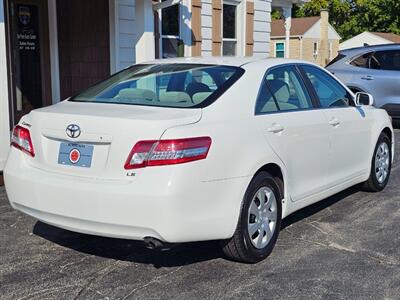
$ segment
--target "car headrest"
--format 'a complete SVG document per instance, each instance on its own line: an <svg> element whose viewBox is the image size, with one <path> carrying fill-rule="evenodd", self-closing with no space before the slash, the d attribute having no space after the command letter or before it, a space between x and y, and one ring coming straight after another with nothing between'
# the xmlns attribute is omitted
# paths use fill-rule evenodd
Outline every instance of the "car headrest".
<svg viewBox="0 0 400 300"><path fill-rule="evenodd" d="M287 84L282 80L277 79L275 80L268 80L268 83L271 89L271 91L278 102L288 102L290 98L290 93L288 84Z"/></svg>
<svg viewBox="0 0 400 300"><path fill-rule="evenodd" d="M195 94L197 93L204 92L211 92L209 86L203 83L197 82L194 81L194 82L189 83L185 90L187 94L191 97Z"/></svg>
<svg viewBox="0 0 400 300"><path fill-rule="evenodd" d="M160 93L159 97L159 101L162 102L176 102L174 103L183 102L191 102L191 98L187 93L183 92L180 92L173 91L169 92L166 92Z"/></svg>
<svg viewBox="0 0 400 300"><path fill-rule="evenodd" d="M134 100L134 99L151 101L155 101L156 97L155 93L153 91L145 89L129 88L124 88L126 89L121 89L116 97L117 98L131 99Z"/></svg>
<svg viewBox="0 0 400 300"><path fill-rule="evenodd" d="M201 103L203 101L212 94L211 90L210 92L201 92L193 94L192 99L195 104Z"/></svg>

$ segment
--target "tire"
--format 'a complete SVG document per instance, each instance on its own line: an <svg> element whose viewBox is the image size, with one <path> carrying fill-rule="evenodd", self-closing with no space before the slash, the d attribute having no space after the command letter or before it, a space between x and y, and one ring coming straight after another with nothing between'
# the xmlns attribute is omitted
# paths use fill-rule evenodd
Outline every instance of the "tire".
<svg viewBox="0 0 400 300"><path fill-rule="evenodd" d="M390 177L392 160L391 145L391 140L386 134L382 132L380 136L376 145L372 159L371 166L371 172L369 177L367 181L363 183L362 189L369 192L378 192L383 190L386 186ZM379 176L381 173L383 177Z"/></svg>
<svg viewBox="0 0 400 300"><path fill-rule="evenodd" d="M244 196L238 223L236 230L232 238L222 242L222 248L224 253L232 260L248 263L256 263L264 259L269 256L273 249L279 234L281 223L282 208L281 204L283 197L282 187L283 185L281 179L273 176L266 172L261 172L253 178L248 187ZM260 231L263 233L261 239ZM251 236L250 231L254 232ZM253 213L259 214L257 216Z"/></svg>

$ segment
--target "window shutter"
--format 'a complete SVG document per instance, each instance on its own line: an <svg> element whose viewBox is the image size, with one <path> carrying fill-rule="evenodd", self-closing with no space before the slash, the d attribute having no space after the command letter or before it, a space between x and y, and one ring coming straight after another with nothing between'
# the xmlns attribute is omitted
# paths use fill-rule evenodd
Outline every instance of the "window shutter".
<svg viewBox="0 0 400 300"><path fill-rule="evenodd" d="M246 5L246 44L245 55L248 56L252 56L253 54L254 38L253 40L254 28L254 2L247 2Z"/></svg>
<svg viewBox="0 0 400 300"><path fill-rule="evenodd" d="M221 55L222 35L221 29L222 25L221 23L222 15L222 1L220 0L212 0L212 55L217 56Z"/></svg>
<svg viewBox="0 0 400 300"><path fill-rule="evenodd" d="M155 10L153 11L154 21L154 34L155 52L155 58L157 59L161 57L159 57L160 51L159 47L160 45L160 41L159 22L159 15L157 10ZM154 0L152 1L153 5L158 3L158 0Z"/></svg>
<svg viewBox="0 0 400 300"><path fill-rule="evenodd" d="M201 54L201 44L202 40L201 33L201 9L202 7L201 0L192 0L192 8L191 6L192 14L192 23L191 21L192 29L192 56L200 56Z"/></svg>

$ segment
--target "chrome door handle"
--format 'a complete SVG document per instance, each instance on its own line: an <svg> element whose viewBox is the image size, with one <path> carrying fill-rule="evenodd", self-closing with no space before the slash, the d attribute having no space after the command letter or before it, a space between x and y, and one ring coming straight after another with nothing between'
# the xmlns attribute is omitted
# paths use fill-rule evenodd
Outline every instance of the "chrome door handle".
<svg viewBox="0 0 400 300"><path fill-rule="evenodd" d="M328 121L329 125L336 127L336 126L340 125L340 123L339 119L338 119L335 117L333 117L329 122Z"/></svg>
<svg viewBox="0 0 400 300"><path fill-rule="evenodd" d="M272 125L272 126L267 129L268 132L277 133L279 133L283 131L284 129L284 127L282 125L275 123L273 124Z"/></svg>
<svg viewBox="0 0 400 300"><path fill-rule="evenodd" d="M373 80L374 78L374 77L370 75L366 75L366 76L361 77L361 79L366 80Z"/></svg>

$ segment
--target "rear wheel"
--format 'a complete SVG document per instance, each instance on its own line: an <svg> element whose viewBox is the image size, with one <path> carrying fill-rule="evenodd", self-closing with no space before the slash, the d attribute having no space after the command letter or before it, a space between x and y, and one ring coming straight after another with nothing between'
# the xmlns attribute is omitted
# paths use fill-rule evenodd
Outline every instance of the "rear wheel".
<svg viewBox="0 0 400 300"><path fill-rule="evenodd" d="M280 188L282 185L280 179L276 178L265 172L261 172L253 178L248 188L244 197L241 212L236 230L232 238L223 242L223 252L230 258L234 260L249 263L255 263L260 261L267 257L272 251L277 239L280 230L281 220L281 207L282 193Z"/></svg>
<svg viewBox="0 0 400 300"><path fill-rule="evenodd" d="M387 184L390 176L391 168L391 142L389 137L385 133L381 133L381 134L376 145L371 165L371 173L369 178L363 185L363 189L367 191L374 192L382 191Z"/></svg>

